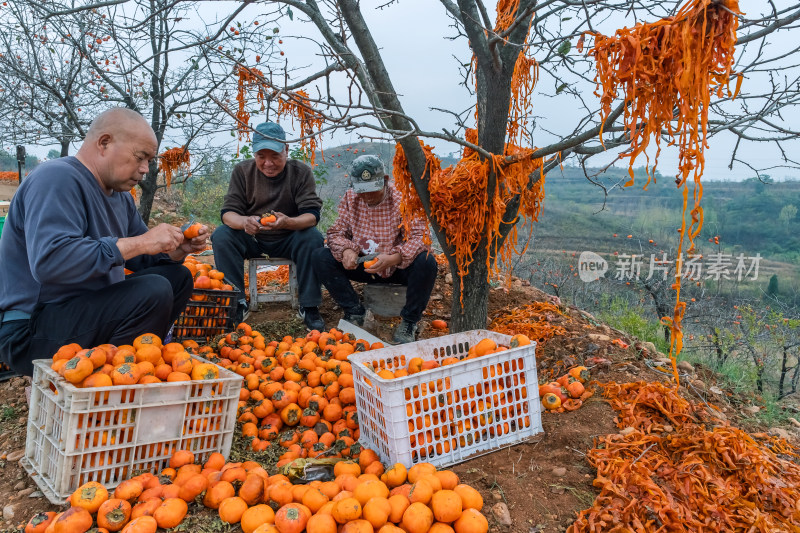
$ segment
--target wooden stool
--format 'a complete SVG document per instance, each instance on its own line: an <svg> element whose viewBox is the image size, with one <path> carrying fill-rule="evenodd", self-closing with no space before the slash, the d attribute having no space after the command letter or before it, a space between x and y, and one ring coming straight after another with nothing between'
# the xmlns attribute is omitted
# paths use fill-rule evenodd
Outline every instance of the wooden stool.
<svg viewBox="0 0 800 533"><path fill-rule="evenodd" d="M283 258L256 258L248 260L249 268L249 283L248 289L250 297L250 308L252 312L258 309L258 304L262 302L275 302L290 301L292 308L297 309L299 305L298 302L298 285L296 271L296 266L291 260ZM289 280L288 291L264 293L258 293L257 286L257 268L260 266L280 266L283 265L288 265L289 269Z"/></svg>
<svg viewBox="0 0 800 533"><path fill-rule="evenodd" d="M364 306L376 315L388 317L399 315L406 302L406 295L407 287L402 285L390 284L366 284L363 288L363 294Z"/></svg>

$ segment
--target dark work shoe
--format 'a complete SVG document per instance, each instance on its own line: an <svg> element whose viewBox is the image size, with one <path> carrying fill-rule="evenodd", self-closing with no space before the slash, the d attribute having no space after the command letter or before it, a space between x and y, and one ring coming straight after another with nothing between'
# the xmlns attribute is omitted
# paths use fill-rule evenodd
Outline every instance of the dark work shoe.
<svg viewBox="0 0 800 533"><path fill-rule="evenodd" d="M245 321L250 315L250 311L246 300L240 300L238 304L236 312L234 316L234 322L233 327L235 328L239 324Z"/></svg>
<svg viewBox="0 0 800 533"><path fill-rule="evenodd" d="M325 324L321 316L317 307L305 307L299 309L298 314L303 320L307 328L312 330L325 331Z"/></svg>
<svg viewBox="0 0 800 533"><path fill-rule="evenodd" d="M364 325L365 320L366 312L365 308L360 304L359 307L348 310L345 311L344 320L345 320L355 325L360 327Z"/></svg>
<svg viewBox="0 0 800 533"><path fill-rule="evenodd" d="M393 343L400 344L413 342L416 340L417 324L403 319L400 324L396 328L393 337Z"/></svg>

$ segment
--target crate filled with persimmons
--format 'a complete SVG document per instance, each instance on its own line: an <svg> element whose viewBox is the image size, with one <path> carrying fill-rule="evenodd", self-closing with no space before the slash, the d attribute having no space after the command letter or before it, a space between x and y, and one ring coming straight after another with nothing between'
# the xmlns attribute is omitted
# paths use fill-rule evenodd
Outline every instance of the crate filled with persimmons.
<svg viewBox="0 0 800 533"><path fill-rule="evenodd" d="M211 360L244 377L240 396L238 416L244 438L251 438L250 445L254 451L263 451L272 446L278 446L279 466L295 458L318 457L357 457L361 447L358 443L360 435L352 368L347 358L350 354L384 347L379 343L372 344L335 328L325 332L313 331L302 337L287 336L280 340L267 341L247 324L242 322L235 330L219 340L214 354L203 354Z"/></svg>
<svg viewBox="0 0 800 533"><path fill-rule="evenodd" d="M111 488L135 471L159 469L164 467L175 450L187 448L204 458L214 452L229 453L233 437L242 377L186 351L197 348L196 342L162 344L157 335L145 334L136 338L131 345L84 347L74 344L64 345L49 359L35 361L23 464L51 502L59 503L80 485L88 481L97 481Z"/></svg>
<svg viewBox="0 0 800 533"><path fill-rule="evenodd" d="M192 256L187 256L183 264L192 273L194 287L189 301L185 309L177 319L173 328L173 338L178 341L189 340L204 343L215 336L231 331L235 325L235 318L238 305L238 301L236 288L225 282L224 275L221 271L216 270L211 264L201 262Z"/></svg>
<svg viewBox="0 0 800 533"><path fill-rule="evenodd" d="M173 454L166 468L137 475L120 483L113 491L101 483L91 482L76 489L67 500L69 508L62 513L48 512L38 513L31 518L25 531L84 532L94 527L125 533L154 533L158 530L189 526L189 503L215 510L222 524L209 524L222 530L228 525L238 525L244 533L462 533L488 533L488 521L482 513L483 497L475 488L461 482L457 474L448 470L440 470L429 463L421 463L409 468L397 463L386 471L374 453L353 461L341 460L335 463L326 479L294 484L292 478L282 473L269 472L257 462L227 462L223 455L213 452L204 462L196 460L196 455L186 450L179 450ZM214 520L203 514L205 521ZM369 470L382 472L370 475Z"/></svg>
<svg viewBox="0 0 800 533"><path fill-rule="evenodd" d="M535 389L532 394L528 388L538 386L534 342L524 335L510 336L486 330L474 330L348 356L353 370L362 442L379 452L384 462L410 465L425 461L441 466L456 464L472 457L515 444L542 431L540 406Z"/></svg>

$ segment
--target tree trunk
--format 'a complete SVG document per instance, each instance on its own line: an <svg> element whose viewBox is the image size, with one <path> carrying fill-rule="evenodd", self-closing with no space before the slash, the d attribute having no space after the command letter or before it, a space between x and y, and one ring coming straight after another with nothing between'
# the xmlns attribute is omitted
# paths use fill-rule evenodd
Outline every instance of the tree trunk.
<svg viewBox="0 0 800 533"><path fill-rule="evenodd" d="M789 356L788 349L785 345L783 348L780 377L779 382L778 399L782 399L785 395L784 394L785 379L787 375L788 371L788 358Z"/></svg>
<svg viewBox="0 0 800 533"><path fill-rule="evenodd" d="M61 144L61 148L60 157L67 157L69 154L70 145L70 141L68 140L62 139L60 143Z"/></svg>
<svg viewBox="0 0 800 533"><path fill-rule="evenodd" d="M453 333L476 329L483 329L487 328L488 306L490 288L487 278L486 254L485 247L479 247L474 256L474 261L470 264L468 272L463 279L463 290L457 270L453 267L455 262L451 262L451 273L453 277L453 283L450 330ZM462 308L462 293L464 304Z"/></svg>
<svg viewBox="0 0 800 533"><path fill-rule="evenodd" d="M725 361L724 353L720 341L719 332L716 328L712 327L711 330L712 337L712 341L714 345L714 349L717 357L716 360L716 368L719 369L721 368Z"/></svg>
<svg viewBox="0 0 800 533"><path fill-rule="evenodd" d="M157 189L157 184L158 170L155 161L151 162L149 171L146 176L145 179L140 182L141 191L142 191L140 199L139 212L146 224L148 225L155 193Z"/></svg>

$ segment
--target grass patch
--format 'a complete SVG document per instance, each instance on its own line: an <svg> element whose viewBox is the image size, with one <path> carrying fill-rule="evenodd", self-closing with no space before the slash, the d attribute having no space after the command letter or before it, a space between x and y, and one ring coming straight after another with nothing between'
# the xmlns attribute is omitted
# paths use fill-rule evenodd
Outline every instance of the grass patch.
<svg viewBox="0 0 800 533"><path fill-rule="evenodd" d="M239 524L229 524L221 520L215 510L209 509L200 504L191 503L187 515L179 525L166 531L177 533L232 533L241 531Z"/></svg>
<svg viewBox="0 0 800 533"><path fill-rule="evenodd" d="M288 335L294 337L305 336L307 332L304 322L298 317L294 316L286 320L276 321L271 321L255 324L251 324L252 328L262 333L265 339L270 340L279 340Z"/></svg>
<svg viewBox="0 0 800 533"><path fill-rule="evenodd" d="M598 314L597 318L611 327L622 331L641 340L653 343L660 352L667 353L669 349L669 344L664 338L663 327L659 320L647 317L648 313L643 309L630 305L624 298L618 297L611 299L604 297L606 301L601 303L600 307L605 309Z"/></svg>
<svg viewBox="0 0 800 533"><path fill-rule="evenodd" d="M760 395L757 389L757 375L755 367L747 360L730 358L720 365L712 358L696 352L688 352L684 351L681 355L686 355L685 359L692 363L698 363L710 367L716 374L720 387L729 391L733 394L730 398L731 402L740 406L755 405L763 407L757 414L751 415L741 412L739 413L758 425L771 427L785 424L790 414L771 391L772 386L765 386L765 392ZM771 378L767 373L764 380L769 382Z"/></svg>
<svg viewBox="0 0 800 533"><path fill-rule="evenodd" d="M0 405L0 422L6 422L4 421L14 420L18 418L18 413L15 407L3 404L5 405Z"/></svg>

